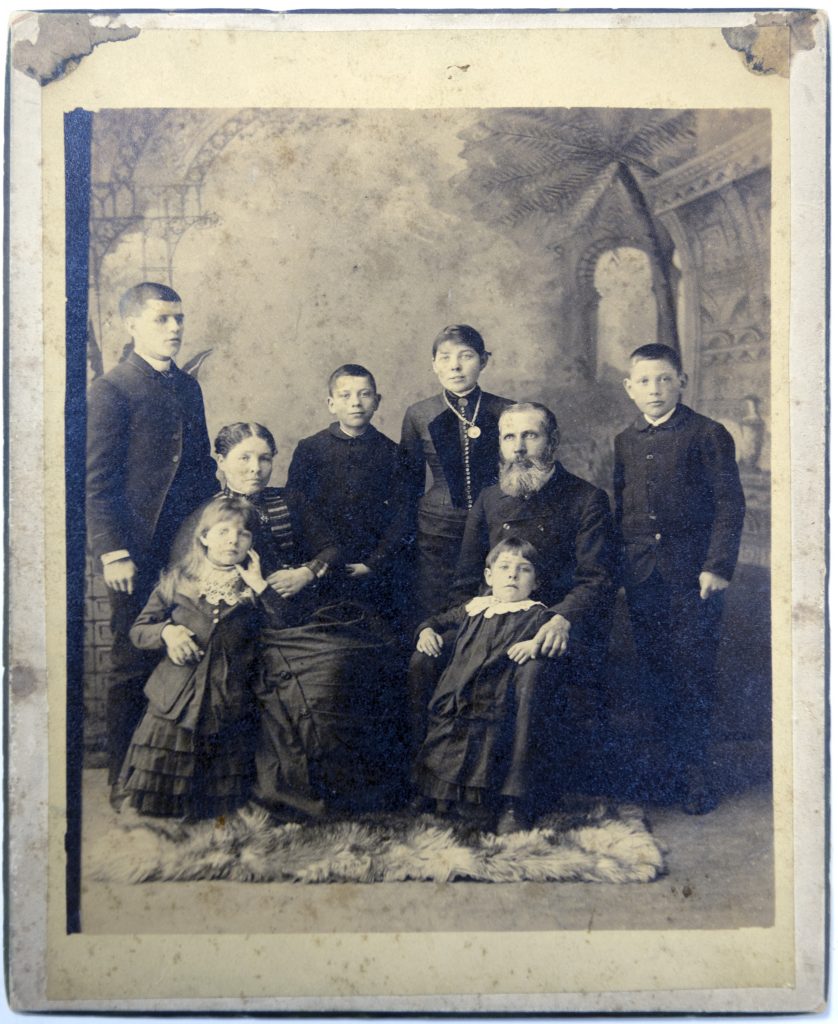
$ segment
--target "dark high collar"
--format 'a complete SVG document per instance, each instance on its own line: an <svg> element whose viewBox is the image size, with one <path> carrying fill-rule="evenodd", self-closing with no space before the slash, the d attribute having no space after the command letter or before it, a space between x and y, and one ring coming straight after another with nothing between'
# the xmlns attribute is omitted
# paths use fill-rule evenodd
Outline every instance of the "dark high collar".
<svg viewBox="0 0 838 1024"><path fill-rule="evenodd" d="M125 361L132 366L142 372L147 376L152 378L171 379L171 377L178 376L181 372L174 362L170 361L168 372L160 372L133 350L127 356Z"/></svg>
<svg viewBox="0 0 838 1024"><path fill-rule="evenodd" d="M246 501L257 506L261 505L264 501L266 488L250 495L245 495L232 489L226 485L221 492L224 496Z"/></svg>
<svg viewBox="0 0 838 1024"><path fill-rule="evenodd" d="M357 436L353 436L346 433L341 429L340 425L337 421L330 424L328 428L330 435L344 442L360 441L367 442L373 439L378 432L371 422L369 423L363 433Z"/></svg>
<svg viewBox="0 0 838 1024"><path fill-rule="evenodd" d="M650 424L642 414L635 419L634 424L635 429L640 432L652 432L682 429L686 424L686 422L689 417L691 410L679 402L676 406L672 414L665 422L658 425Z"/></svg>
<svg viewBox="0 0 838 1024"><path fill-rule="evenodd" d="M445 388L443 394L453 408L458 410L463 415L470 419L474 416L474 411L481 393L479 385L476 385L472 391L466 396L459 396ZM460 402L463 397L466 401L465 407L460 406Z"/></svg>

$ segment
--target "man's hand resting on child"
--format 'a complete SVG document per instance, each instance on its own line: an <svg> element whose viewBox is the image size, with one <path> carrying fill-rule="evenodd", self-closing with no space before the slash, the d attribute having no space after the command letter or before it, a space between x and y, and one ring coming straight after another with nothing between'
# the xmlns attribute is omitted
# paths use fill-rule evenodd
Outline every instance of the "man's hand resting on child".
<svg viewBox="0 0 838 1024"><path fill-rule="evenodd" d="M699 576L700 599L705 600L715 593L718 593L726 589L729 585L729 581L715 573L704 571Z"/></svg>
<svg viewBox="0 0 838 1024"><path fill-rule="evenodd" d="M426 627L419 635L417 642L417 651L432 657L437 657L441 654L443 646L443 637L430 627Z"/></svg>
<svg viewBox="0 0 838 1024"><path fill-rule="evenodd" d="M535 647L534 657L540 657L556 658L561 656L567 651L571 626L570 622L557 613L540 628L533 639Z"/></svg>
<svg viewBox="0 0 838 1024"><path fill-rule="evenodd" d="M195 641L193 633L184 625L169 624L162 629L161 637L167 649L168 657L177 665L182 666L192 661L198 661L203 656L203 652Z"/></svg>

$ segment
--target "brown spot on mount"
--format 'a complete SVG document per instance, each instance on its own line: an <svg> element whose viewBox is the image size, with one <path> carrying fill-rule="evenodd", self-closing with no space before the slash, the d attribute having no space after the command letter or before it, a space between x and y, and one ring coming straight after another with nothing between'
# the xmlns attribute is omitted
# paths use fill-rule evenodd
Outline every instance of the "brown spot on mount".
<svg viewBox="0 0 838 1024"><path fill-rule="evenodd" d="M48 12L39 14L38 19L39 29L37 41L21 40L15 43L12 56L13 67L37 80L41 86L66 76L78 67L82 59L90 54L96 46L106 42L127 40L139 36L139 28L112 25L98 26L93 25L89 14L65 14Z"/></svg>
<svg viewBox="0 0 838 1024"><path fill-rule="evenodd" d="M788 79L792 57L800 50L810 50L815 46L814 29L818 15L813 9L783 12L755 13L753 26L722 28L723 37L731 48L742 53L745 66L755 74L777 74Z"/></svg>

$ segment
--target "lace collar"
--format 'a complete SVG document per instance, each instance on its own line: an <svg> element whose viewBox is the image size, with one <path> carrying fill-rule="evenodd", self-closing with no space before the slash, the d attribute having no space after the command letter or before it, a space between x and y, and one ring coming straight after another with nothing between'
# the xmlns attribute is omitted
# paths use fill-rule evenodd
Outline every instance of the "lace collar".
<svg viewBox="0 0 838 1024"><path fill-rule="evenodd" d="M538 606L547 608L542 602L527 599L519 601L497 601L491 594L474 598L465 605L466 615L473 616L483 613L487 619L497 615L528 610L530 608Z"/></svg>
<svg viewBox="0 0 838 1024"><path fill-rule="evenodd" d="M208 563L195 580L195 584L199 598L203 595L210 604L217 605L224 603L232 607L250 597L251 591L234 567L218 567Z"/></svg>

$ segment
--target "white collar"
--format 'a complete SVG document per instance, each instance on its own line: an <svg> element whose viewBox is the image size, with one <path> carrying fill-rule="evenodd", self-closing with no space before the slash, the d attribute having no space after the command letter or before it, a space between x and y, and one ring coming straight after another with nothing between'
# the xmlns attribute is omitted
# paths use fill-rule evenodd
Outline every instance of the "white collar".
<svg viewBox="0 0 838 1024"><path fill-rule="evenodd" d="M677 405L667 413L661 417L654 419L645 414L643 414L646 421L651 425L658 426L666 422L673 415L677 408Z"/></svg>
<svg viewBox="0 0 838 1024"><path fill-rule="evenodd" d="M485 618L490 618L500 614L523 611L535 606L546 607L542 602L526 599L519 601L497 601L492 594L488 595L475 597L465 605L466 615L473 616L483 613Z"/></svg>

